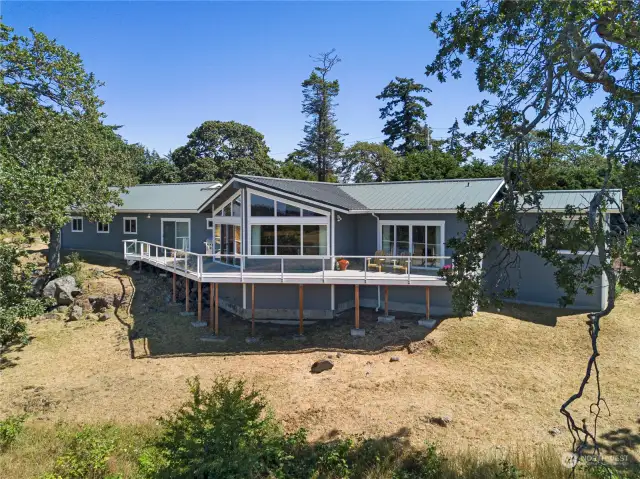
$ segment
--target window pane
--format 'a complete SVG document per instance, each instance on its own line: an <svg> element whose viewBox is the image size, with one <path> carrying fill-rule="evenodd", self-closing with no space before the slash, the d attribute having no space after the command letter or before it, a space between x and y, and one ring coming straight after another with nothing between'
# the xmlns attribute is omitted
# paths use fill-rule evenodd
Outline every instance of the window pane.
<svg viewBox="0 0 640 479"><path fill-rule="evenodd" d="M440 242L440 237L441 231L439 226L427 226L427 256L443 256L442 246ZM442 267L442 260L438 259L428 259L427 262L427 266L434 267Z"/></svg>
<svg viewBox="0 0 640 479"><path fill-rule="evenodd" d="M303 210L303 216L308 217L320 217L327 216L308 210L304 209L306 210Z"/></svg>
<svg viewBox="0 0 640 479"><path fill-rule="evenodd" d="M137 231L137 220L133 219L127 219L129 220L125 220L125 231L129 233L136 233Z"/></svg>
<svg viewBox="0 0 640 479"><path fill-rule="evenodd" d="M292 205L280 202L277 202L277 216L300 216L300 208Z"/></svg>
<svg viewBox="0 0 640 479"><path fill-rule="evenodd" d="M425 230L425 226L418 226L414 225L412 228L412 256L426 256ZM412 261L412 266L425 266L425 258L417 258Z"/></svg>
<svg viewBox="0 0 640 479"><path fill-rule="evenodd" d="M303 225L303 255L327 255L327 225Z"/></svg>
<svg viewBox="0 0 640 479"><path fill-rule="evenodd" d="M274 225L252 225L251 230L251 255L275 255L274 247L275 229Z"/></svg>
<svg viewBox="0 0 640 479"><path fill-rule="evenodd" d="M382 248L388 255L393 255L394 251L394 225L382 225Z"/></svg>
<svg viewBox="0 0 640 479"><path fill-rule="evenodd" d="M278 225L277 230L277 243L278 255L300 255L301 247L301 235L300 225Z"/></svg>
<svg viewBox="0 0 640 479"><path fill-rule="evenodd" d="M223 209L223 216L231 216L231 204L227 204Z"/></svg>
<svg viewBox="0 0 640 479"><path fill-rule="evenodd" d="M275 216L274 201L270 199L257 195L251 195L251 216Z"/></svg>
<svg viewBox="0 0 640 479"><path fill-rule="evenodd" d="M242 208L241 197L238 197L233 201L232 206L232 216L236 217L240 217L241 215Z"/></svg>
<svg viewBox="0 0 640 479"><path fill-rule="evenodd" d="M214 254L220 253L221 251L221 225L219 224L215 224L214 241Z"/></svg>
<svg viewBox="0 0 640 479"><path fill-rule="evenodd" d="M406 254L410 253L409 232L409 225L396 225L396 232L397 236L396 241L396 250L395 255L399 255Z"/></svg>

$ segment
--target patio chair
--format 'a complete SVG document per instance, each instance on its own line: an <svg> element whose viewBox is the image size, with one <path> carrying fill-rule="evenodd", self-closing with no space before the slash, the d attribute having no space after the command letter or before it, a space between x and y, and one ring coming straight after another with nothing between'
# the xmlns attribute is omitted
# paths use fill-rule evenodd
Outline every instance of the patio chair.
<svg viewBox="0 0 640 479"><path fill-rule="evenodd" d="M393 263L393 270L400 270L406 273L408 270L409 258L410 254L405 252L400 254L403 258L395 259ZM406 259L403 257L407 257Z"/></svg>
<svg viewBox="0 0 640 479"><path fill-rule="evenodd" d="M375 258L367 258L367 269L373 269L379 271L377 272L381 272L384 265L385 259L379 256L386 256L386 252L382 250L377 250L374 254Z"/></svg>

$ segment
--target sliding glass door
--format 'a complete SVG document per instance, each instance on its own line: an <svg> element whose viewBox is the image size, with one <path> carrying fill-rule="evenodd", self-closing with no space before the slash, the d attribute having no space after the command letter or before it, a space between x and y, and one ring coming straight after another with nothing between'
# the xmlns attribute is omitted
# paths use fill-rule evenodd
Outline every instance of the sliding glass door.
<svg viewBox="0 0 640 479"><path fill-rule="evenodd" d="M186 251L190 251L190 221L187 219L171 219L161 218L162 238L162 246Z"/></svg>
<svg viewBox="0 0 640 479"><path fill-rule="evenodd" d="M436 257L443 256L444 252L444 224L439 222L437 224L419 223L407 224L386 222L381 224L381 229L380 233L382 250L388 255L397 256L428 256ZM412 266L417 267L441 267L442 260L438 258L417 258L412 261Z"/></svg>

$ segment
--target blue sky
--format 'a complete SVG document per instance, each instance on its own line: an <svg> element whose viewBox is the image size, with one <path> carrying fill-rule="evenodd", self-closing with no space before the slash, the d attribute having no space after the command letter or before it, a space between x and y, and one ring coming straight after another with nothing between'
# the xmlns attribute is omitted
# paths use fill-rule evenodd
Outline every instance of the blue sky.
<svg viewBox="0 0 640 479"><path fill-rule="evenodd" d="M394 76L412 77L433 89L428 121L433 128L435 137L443 136L456 117L461 119L468 105L480 99L470 67L463 79L442 84L424 76L424 68L437 50L437 43L428 28L437 11L451 11L459 2L348 2L234 2L10 2L3 3L4 22L23 34L31 26L57 40L71 50L80 53L87 68L106 84L100 91L108 123L123 125L121 133L130 143L138 142L163 154L185 143L187 135L205 120L233 120L250 125L265 135L273 157L283 159L300 141L305 119L301 112L302 89L300 85L314 67L310 55L335 48L343 61L334 69L342 87L337 111L339 127L348 134L348 144L359 140L383 141L378 109L383 105L375 97Z"/></svg>

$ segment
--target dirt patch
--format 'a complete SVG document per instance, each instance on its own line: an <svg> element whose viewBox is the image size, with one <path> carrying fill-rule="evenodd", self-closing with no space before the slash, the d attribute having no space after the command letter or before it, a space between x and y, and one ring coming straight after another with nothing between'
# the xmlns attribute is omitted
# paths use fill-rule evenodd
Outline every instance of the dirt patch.
<svg viewBox="0 0 640 479"><path fill-rule="evenodd" d="M416 317L402 316L393 324L377 324L375 312L362 310L361 323L367 331L365 338L353 338L348 334L354 320L351 314L305 328L306 342L292 340L298 328L258 324L259 344L246 344L251 324L222 313L219 330L230 337L228 343L205 343L199 340L208 331L190 326L193 317L180 316L181 307L167 304L167 280L110 266L84 284L85 294L116 294L124 297L115 317L104 322L82 321L68 324L51 318L31 322L32 343L7 355L13 366L1 371L0 415L33 409L35 416L48 421L145 423L168 411L186 398L186 379L198 375L205 386L221 375L243 377L262 390L287 429L308 428L312 439L358 434L376 436L401 434L417 445L428 439L450 448L536 447L547 443L565 452L571 445L558 410L563 400L575 390L582 376L589 351L584 316L560 310L512 306L500 312L481 312L472 318L444 320L433 333L416 325ZM638 453L640 433L640 330L636 324L640 309L640 296L624 295L612 316L604 321L601 339L601 369L604 393L612 413L602 419L599 430L614 450ZM309 373L313 362L331 356L335 368L319 374ZM30 406L36 387L49 407ZM577 418L588 417L588 401L577 404ZM445 427L433 421L434 416L451 418ZM549 431L557 426L561 432L553 436ZM132 284L137 291L131 304ZM132 345L137 359L130 359Z"/></svg>

